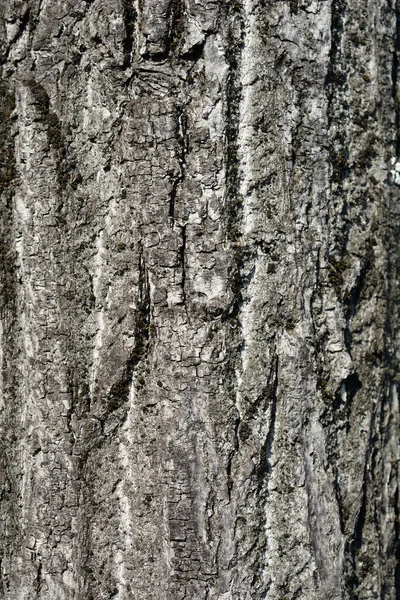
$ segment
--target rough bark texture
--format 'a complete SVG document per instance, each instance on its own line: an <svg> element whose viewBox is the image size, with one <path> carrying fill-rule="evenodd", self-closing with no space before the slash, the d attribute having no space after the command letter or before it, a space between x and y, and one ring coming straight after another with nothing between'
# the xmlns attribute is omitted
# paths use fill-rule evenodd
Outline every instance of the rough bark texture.
<svg viewBox="0 0 400 600"><path fill-rule="evenodd" d="M398 59L400 52L400 15L396 0L1 0L0 166L1 308L1 598L12 600L396 600L400 599L398 453L399 196L400 164Z"/></svg>

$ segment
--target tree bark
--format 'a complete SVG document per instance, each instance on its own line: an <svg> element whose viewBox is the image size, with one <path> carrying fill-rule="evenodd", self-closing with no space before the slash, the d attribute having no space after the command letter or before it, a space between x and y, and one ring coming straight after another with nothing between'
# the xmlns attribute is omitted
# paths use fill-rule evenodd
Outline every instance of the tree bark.
<svg viewBox="0 0 400 600"><path fill-rule="evenodd" d="M1 373L1 599L18 600L400 600L399 505L399 204L400 164L398 59L400 51L399 0L1 0L0 169L1 202L0 345Z"/></svg>

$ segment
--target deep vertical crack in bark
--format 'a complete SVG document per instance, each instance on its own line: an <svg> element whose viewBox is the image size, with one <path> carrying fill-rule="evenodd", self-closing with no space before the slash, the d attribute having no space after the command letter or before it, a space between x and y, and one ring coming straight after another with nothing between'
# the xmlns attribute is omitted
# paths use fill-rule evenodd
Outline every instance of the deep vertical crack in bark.
<svg viewBox="0 0 400 600"><path fill-rule="evenodd" d="M107 411L106 415L116 410L128 402L135 369L141 361L145 360L148 347L150 334L150 313L151 315L149 286L145 264L144 262L143 251L139 255L139 273L138 296L135 320L134 339L135 341L133 349L129 357L117 382L113 384L107 396Z"/></svg>
<svg viewBox="0 0 400 600"><path fill-rule="evenodd" d="M125 37L123 43L124 60L123 64L124 68L129 68L132 63L132 58L135 51L136 41L135 36L138 16L134 4L134 0L121 0L122 4L125 29Z"/></svg>

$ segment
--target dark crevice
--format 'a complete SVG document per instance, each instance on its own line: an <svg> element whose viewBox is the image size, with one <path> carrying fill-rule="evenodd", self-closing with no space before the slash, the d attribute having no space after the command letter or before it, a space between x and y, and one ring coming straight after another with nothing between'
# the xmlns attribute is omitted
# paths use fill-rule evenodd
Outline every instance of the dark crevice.
<svg viewBox="0 0 400 600"><path fill-rule="evenodd" d="M18 301L19 275L17 265L17 254L15 248L15 221L14 191L17 178L17 166L15 152L13 119L12 115L15 108L15 98L14 93L3 79L3 74L0 70L0 315L3 328L2 335L2 396L3 402L2 417L7 425L3 433L0 445L0 495L3 513L7 515L7 524L0 553L4 558L5 547L9 549L22 544L21 533L20 513L18 509L20 505L20 474L21 470L19 445L21 421L20 411L19 376L19 349L20 327L18 313ZM7 572L0 576L1 585L5 592L5 597L9 597L10 587Z"/></svg>
<svg viewBox="0 0 400 600"><path fill-rule="evenodd" d="M25 12L19 20L20 24L18 31L14 38L5 50L4 54L0 58L0 64L4 64L8 59L13 46L17 43L27 29L28 29L28 39L26 47L26 55L30 53L32 49L32 41L39 22L39 17L42 7L42 0L38 0L35 6L28 7ZM13 61L14 67L25 58L25 52L19 57L14 57ZM31 70L35 72L35 61L32 64Z"/></svg>
<svg viewBox="0 0 400 600"><path fill-rule="evenodd" d="M67 147L62 125L56 113L50 110L50 99L48 94L44 87L35 80L30 80L28 84L37 109L41 115L43 122L47 127L47 136L49 145L54 153L56 164L58 190L60 194L63 192L68 184L75 190L82 180L81 174L77 171L75 161L67 157Z"/></svg>
<svg viewBox="0 0 400 600"><path fill-rule="evenodd" d="M329 59L329 64L326 84L331 84L336 82L335 73L335 69L337 65L338 59L341 53L341 41L344 29L344 20L346 8L346 2L343 0L332 0L331 5L331 45Z"/></svg>
<svg viewBox="0 0 400 600"><path fill-rule="evenodd" d="M5 571L3 564L4 560L4 551L0 551L1 552L0 561L0 591L1 597L9 597L9 592L4 571Z"/></svg>
<svg viewBox="0 0 400 600"><path fill-rule="evenodd" d="M363 263L359 274L354 285L349 294L346 295L343 301L345 309L346 329L345 327L344 337L346 348L351 357L352 346L353 342L351 328L351 320L356 314L360 298L366 283L367 274L371 268L372 262L372 253L367 250L365 259Z"/></svg>
<svg viewBox="0 0 400 600"><path fill-rule="evenodd" d="M175 204L179 188L184 180L186 169L186 155L188 150L187 131L187 125L186 106L179 107L177 112L175 138L177 140L179 147L177 153L177 157L179 165L179 169L178 173L173 175L172 183L172 187L169 198L169 217L172 226L175 220Z"/></svg>
<svg viewBox="0 0 400 600"><path fill-rule="evenodd" d="M276 357L272 375L273 379L269 384L270 394L270 423L267 436L261 452L258 477L259 481L259 492L265 485L265 478L269 476L272 471L271 458L273 445L275 434L275 429L277 406L277 394L279 371L278 357Z"/></svg>
<svg viewBox="0 0 400 600"><path fill-rule="evenodd" d="M371 500L368 504L368 487L377 469L376 461L378 452L378 438L376 434L377 427L381 428L377 422L380 413L382 419L382 402L378 402L372 412L369 430L369 442L366 447L366 451L364 463L364 469L362 482L360 503L358 512L356 516L351 538L347 540L345 547L345 562L347 566L345 581L347 590L352 594L350 597L355 600L359 600L359 595L357 590L365 574L362 568L358 569L357 561L360 551L365 548L363 536L367 516L368 506L371 506ZM375 513L374 518L375 524L378 524L380 517ZM358 382L354 383L358 388ZM373 484L371 488L373 494Z"/></svg>
<svg viewBox="0 0 400 600"><path fill-rule="evenodd" d="M395 46L392 59L392 97L394 101L395 107L396 143L396 157L400 157L400 100L398 96L398 74L399 64L400 42L400 5L399 0L396 0L395 7L396 24L395 37Z"/></svg>
<svg viewBox="0 0 400 600"><path fill-rule="evenodd" d="M186 9L184 0L170 0L167 11L166 17L168 24L168 32L164 37L162 50L155 52L146 52L143 54L143 58L157 63L164 62L172 55L177 56L184 43L184 38L186 22Z"/></svg>
<svg viewBox="0 0 400 600"><path fill-rule="evenodd" d="M182 53L181 57L185 60L193 62L197 62L199 60L203 57L203 55L205 44L205 39L204 41L200 43L195 45L186 52Z"/></svg>
<svg viewBox="0 0 400 600"><path fill-rule="evenodd" d="M226 43L226 58L229 70L227 79L226 102L226 119L225 142L226 170L227 210L228 226L234 227L234 223L238 220L237 215L240 210L240 206L235 205L234 201L238 194L240 178L239 171L238 146L238 136L240 116L240 105L242 92L242 88L240 80L240 70L241 54L243 49L244 37L244 25L242 12L242 7L236 4L231 7L231 23L228 32Z"/></svg>
<svg viewBox="0 0 400 600"><path fill-rule="evenodd" d="M353 373L344 380L334 396L333 404L327 412L329 421L327 429L326 446L334 476L333 485L338 510L341 533L345 535L347 524L348 515L343 505L342 494L339 482L339 475L338 462L339 458L338 451L338 440L337 427L334 427L334 423L340 422L344 422L348 432L350 425L350 414L354 399L357 393L361 388L361 383L357 373ZM342 401L345 394L345 402ZM354 569L350 567L351 573Z"/></svg>
<svg viewBox="0 0 400 600"><path fill-rule="evenodd" d="M229 64L229 72L227 84L226 129L225 135L226 139L226 187L227 205L225 209L228 229L231 235L232 239L236 239L239 234L238 227L240 220L242 204L239 194L240 179L239 172L238 143L238 131L240 114L241 86L238 79L238 69L239 71L238 57L234 55L227 57Z"/></svg>
<svg viewBox="0 0 400 600"><path fill-rule="evenodd" d="M298 14L299 4L299 0L289 0L290 13L293 15L297 15Z"/></svg>
<svg viewBox="0 0 400 600"><path fill-rule="evenodd" d="M34 584L36 595L36 596L39 600L41 594L42 586L42 564L43 563L39 562L37 572L36 578Z"/></svg>
<svg viewBox="0 0 400 600"><path fill-rule="evenodd" d="M182 272L182 279L181 283L182 287L182 293L183 303L186 304L186 293L185 289L186 277L186 224L181 229L182 235L182 239L180 247L180 260Z"/></svg>
<svg viewBox="0 0 400 600"><path fill-rule="evenodd" d="M232 292L232 301L228 307L222 312L221 317L222 321L228 320L232 323L238 322L243 303L243 294L244 290L250 282L255 272L254 265L251 269L251 262L254 258L254 253L251 248L238 246L233 253L233 259L229 274L229 279Z"/></svg>
<svg viewBox="0 0 400 600"><path fill-rule="evenodd" d="M177 195L177 191L180 183L180 177L178 177L173 180L172 184L172 188L170 192L169 201L169 217L172 225L173 223L174 225L175 213L175 204Z"/></svg>
<svg viewBox="0 0 400 600"><path fill-rule="evenodd" d="M242 90L240 79L240 66L244 35L244 25L242 7L239 3L233 3L229 7L228 17L230 21L226 43L226 59L228 63L229 70L227 78L225 120L225 203L223 209L223 214L226 225L227 236L234 243L240 238L243 207L240 192L239 154L238 139ZM223 319L235 320L239 314L243 303L243 289L242 272L249 256L244 248L238 247L235 251L229 274L232 292L232 304L225 312Z"/></svg>
<svg viewBox="0 0 400 600"><path fill-rule="evenodd" d="M168 58L168 54L170 53L166 50L167 51L153 52L154 53L144 52L142 55L143 59L148 60L149 60L154 63L164 63ZM143 72L145 72L145 69L139 69ZM150 71L148 72L152 72L154 71Z"/></svg>
<svg viewBox="0 0 400 600"><path fill-rule="evenodd" d="M251 555L251 566L253 573L253 577L251 583L251 590L256 598L266 598L266 585L261 574L265 572L266 566L266 546L267 542L265 532L265 514L266 498L268 491L268 479L272 472L271 458L275 434L275 429L277 409L278 370L278 356L272 360L271 369L268 378L267 384L262 395L264 402L263 411L265 415L268 408L270 409L269 418L269 429L264 443L260 452L259 462L254 471L255 482L254 483L257 502L257 508L258 522L253 532L254 543L251 549L247 554Z"/></svg>
<svg viewBox="0 0 400 600"><path fill-rule="evenodd" d="M394 52L393 50L392 65L392 97L396 102L397 104L397 94L398 72L398 54L397 43ZM398 116L397 105L396 107L396 126L397 124L397 120Z"/></svg>
<svg viewBox="0 0 400 600"><path fill-rule="evenodd" d="M170 24L168 41L167 48L167 55L171 52L177 52L183 44L183 40L185 31L186 16L185 12L185 4L184 0L171 0L168 13L168 19Z"/></svg>
<svg viewBox="0 0 400 600"><path fill-rule="evenodd" d="M135 30L137 19L137 13L133 5L133 0L122 0L122 4L125 28L125 38L123 42L123 47L124 59L123 68L127 68L131 66L132 60L132 56L134 45Z"/></svg>
<svg viewBox="0 0 400 600"><path fill-rule="evenodd" d="M111 388L107 398L107 414L114 412L128 402L131 383L133 378L134 371L138 364L145 359L148 349L150 333L150 290L142 252L139 258L139 295L135 323L135 345L128 359L125 364L123 371L118 380Z"/></svg>
<svg viewBox="0 0 400 600"><path fill-rule="evenodd" d="M344 301L347 308L347 312L346 316L348 320L349 319L355 316L357 307L361 294L366 282L366 275L369 270L371 266L371 259L365 261L357 278L356 282L351 291Z"/></svg>
<svg viewBox="0 0 400 600"><path fill-rule="evenodd" d="M334 98L335 87L342 87L345 83L347 78L345 73L342 72L340 63L341 55L341 45L344 28L344 20L346 8L345 0L332 0L331 5L331 45L330 49L328 69L325 81L325 85L328 90L328 126L330 126L333 120L332 109L332 105Z"/></svg>
<svg viewBox="0 0 400 600"><path fill-rule="evenodd" d="M362 387L362 384L359 378L357 373L353 373L346 378L342 383L344 387L346 394L346 401L345 405L346 417L346 426L348 432L350 428L350 418L351 410L355 397L358 392Z"/></svg>
<svg viewBox="0 0 400 600"><path fill-rule="evenodd" d="M350 417L351 407L357 392L361 389L362 385L357 373L353 373L343 380L342 381L335 395L332 407L336 414L336 419L345 420L347 429L350 425Z"/></svg>
<svg viewBox="0 0 400 600"><path fill-rule="evenodd" d="M384 481L390 490L394 482L394 491L389 497L388 512L393 518L393 524L392 535L380 565L386 576L382 577L381 599L386 600L392 597L393 585L397 600L400 598L400 540L399 535L400 531L399 488L399 462L391 442L398 437L397 399L399 391L399 384L394 382L388 377L386 381L386 388L382 395L382 404L380 412L379 427L380 434L376 435L374 449L372 456L370 472L378 475L378 481ZM379 527L381 516L381 488L372 488L374 493L374 523ZM381 557L384 545L380 539L379 550ZM386 470L389 460L391 465L390 472ZM379 455L381 449L385 450L383 456ZM379 446L376 441L380 442Z"/></svg>
<svg viewBox="0 0 400 600"><path fill-rule="evenodd" d="M385 240L386 244L387 258L385 271L387 275L386 302L386 311L384 333L383 363L386 368L385 379L383 391L383 402L382 413L386 410L392 415L392 419L397 419L397 409L394 405L392 393L394 387L399 395L399 385L398 381L399 371L399 363L397 353L398 346L397 342L399 334L399 317L400 299L398 283L400 276L400 256L398 250L398 241L400 237L400 227L397 218L390 225L389 234ZM394 581L396 600L400 600L400 527L399 494L399 461L396 465L397 483L393 499L395 521L393 527L393 545L392 550L395 559L394 572ZM390 427L381 423L379 430L390 436ZM399 31L399 6L396 2L397 27ZM391 202L396 205L398 201L398 195L394 193ZM396 420L395 432L398 436L398 425ZM387 438L384 443L389 444Z"/></svg>
<svg viewBox="0 0 400 600"><path fill-rule="evenodd" d="M382 361L385 366L385 380L383 384L381 407L382 413L390 414L390 420L395 420L394 435L398 435L397 413L398 409L394 404L392 395L394 387L399 395L399 367L398 350L400 295L398 283L400 279L400 259L399 250L400 228L398 218L393 216L397 214L398 194L395 190L391 196L388 208L388 234L385 238L385 246L387 258L384 272L387 278L387 285L385 290L386 302L386 310L384 330L384 340ZM390 557L394 557L395 561L392 584L395 588L396 600L400 600L400 540L399 481L399 461L395 466L397 484L393 496L395 521L392 528L393 542ZM396 51L400 52L400 3L396 0ZM389 437L383 440L386 445L392 434L389 420L389 425L381 421L379 429L382 434ZM396 132L397 150L397 156L399 156L399 128ZM399 113L399 100L396 96L396 118ZM383 474L381 470L380 477L377 483L381 487ZM398 83L397 74L395 82L397 88Z"/></svg>
<svg viewBox="0 0 400 600"><path fill-rule="evenodd" d="M345 535L346 526L346 522L343 508L343 504L342 495L339 482L339 470L336 464L333 467L334 479L333 484L338 511L339 516L340 528L342 535Z"/></svg>
<svg viewBox="0 0 400 600"><path fill-rule="evenodd" d="M301 94L298 99L297 103L299 107L299 118L292 129L291 144L291 160L292 164L291 167L293 173L296 163L298 150L301 146L301 137L303 121L303 113L304 109L303 104L303 98ZM292 78L292 82L293 88L296 88L296 84L294 76L295 72L294 71Z"/></svg>
<svg viewBox="0 0 400 600"><path fill-rule="evenodd" d="M10 43L15 44L25 31L29 23L30 15L30 8L27 8L20 21L20 23L18 31Z"/></svg>
<svg viewBox="0 0 400 600"><path fill-rule="evenodd" d="M16 175L16 163L14 145L14 139L12 133L12 114L15 108L15 96L13 91L9 90L3 82L0 82L0 171L0 193L11 191ZM3 75L0 72L0 77Z"/></svg>
<svg viewBox="0 0 400 600"><path fill-rule="evenodd" d="M366 520L367 502L367 467L365 467L364 475L361 494L361 502L359 511L355 522L352 539L346 543L345 552L350 562L348 569L347 575L345 579L345 583L348 591L352 594L351 599L358 600L359 597L356 591L360 583L360 579L357 570L357 556L362 546L363 538L363 532Z"/></svg>
<svg viewBox="0 0 400 600"><path fill-rule="evenodd" d="M15 106L15 97L13 92L8 90L4 82L0 80L0 314L3 325L3 334L5 339L3 363L4 373L3 388L7 396L14 388L14 376L6 365L12 363L12 354L16 352L14 326L16 326L17 312L17 303L18 275L16 262L17 258L14 235L15 228L14 219L14 191L17 175L16 159L15 155L12 116Z"/></svg>
<svg viewBox="0 0 400 600"><path fill-rule="evenodd" d="M315 265L315 282L312 291L310 303L311 311L312 325L315 343L316 357L318 358L320 355L319 349L320 350L319 340L318 329L316 322L315 307L317 301L321 294L321 251L319 247L317 250L317 257Z"/></svg>
<svg viewBox="0 0 400 600"><path fill-rule="evenodd" d="M233 487L234 481L232 477L232 461L234 456L237 452L239 448L239 438L238 434L239 428L241 421L239 413L238 412L234 423L233 436L233 448L229 453L227 459L227 482L228 498L230 502L232 489Z"/></svg>
<svg viewBox="0 0 400 600"><path fill-rule="evenodd" d="M395 580L396 600L400 600L400 514L399 505L400 501L399 496L399 485L398 466L397 462L396 468L397 484L394 496L394 504L395 526L395 553L394 551L395 559Z"/></svg>
<svg viewBox="0 0 400 600"><path fill-rule="evenodd" d="M328 123L328 131L331 131L332 123L339 118L343 125L335 132L334 137L331 137L329 150L332 173L331 175L332 187L336 186L335 194L344 198L342 215L345 219L347 212L346 194L343 190L343 182L349 175L350 170L348 161L349 157L346 127L346 119L348 107L341 101L337 107L338 95L347 87L347 75L345 63L342 59L342 40L344 32L344 21L346 9L346 0L332 0L331 7L331 43L328 69L325 81L328 103L327 117Z"/></svg>
<svg viewBox="0 0 400 600"><path fill-rule="evenodd" d="M30 18L30 8L28 8L19 20L19 26L18 30L10 41L8 47L5 52L3 56L0 57L0 65L6 62L9 56L10 52L12 48L18 41L22 36L26 30L29 24Z"/></svg>

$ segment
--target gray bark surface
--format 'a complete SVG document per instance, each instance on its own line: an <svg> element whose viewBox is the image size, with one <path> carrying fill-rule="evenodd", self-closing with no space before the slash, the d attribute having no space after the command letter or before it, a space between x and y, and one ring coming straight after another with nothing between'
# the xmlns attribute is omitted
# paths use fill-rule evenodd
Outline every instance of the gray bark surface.
<svg viewBox="0 0 400 600"><path fill-rule="evenodd" d="M398 468L399 464L399 203L400 167L398 58L400 51L399 0L1 0L0 167L0 357L1 365L0 506L1 598L7 600L400 600Z"/></svg>

